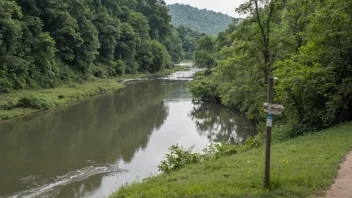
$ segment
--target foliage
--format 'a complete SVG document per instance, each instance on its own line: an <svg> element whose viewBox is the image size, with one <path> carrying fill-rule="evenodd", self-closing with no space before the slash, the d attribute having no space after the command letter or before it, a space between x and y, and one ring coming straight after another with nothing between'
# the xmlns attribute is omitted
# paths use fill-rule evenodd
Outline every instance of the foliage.
<svg viewBox="0 0 352 198"><path fill-rule="evenodd" d="M202 153L196 153L192 151L193 147L186 150L182 147L178 145L174 145L169 148L170 153L166 154L165 158L158 167L160 172L169 173L180 170L188 165L202 162L212 160L217 160L222 157L235 155L239 152L243 152L251 148L257 148L262 145L263 141L262 135L257 135L256 137L252 137L248 138L246 142L242 145L232 144L227 143L215 144L211 144L204 148Z"/></svg>
<svg viewBox="0 0 352 198"><path fill-rule="evenodd" d="M218 86L213 82L206 79L208 78L200 76L194 80L189 82L189 86L188 87L189 89L192 93L194 98L198 100L204 101L211 102L219 103L218 90L216 86Z"/></svg>
<svg viewBox="0 0 352 198"><path fill-rule="evenodd" d="M179 62L183 57L182 41L179 37L177 32L170 23L172 18L168 13L168 9L164 1L160 0L151 1L143 0L120 1L110 0L97 1L85 0L79 1L57 0L2 0L0 6L0 93L6 93L16 90L44 88L54 88L68 82L86 80L94 77L105 78L127 74L135 74L141 71L154 73L173 66L172 62Z"/></svg>
<svg viewBox="0 0 352 198"><path fill-rule="evenodd" d="M201 38L202 36L206 36L205 35L204 33L200 33L191 29L192 28L187 28L181 25L176 28L177 33L182 42L182 46L184 53L183 58L189 60L193 60L193 52L194 52L196 48L197 40Z"/></svg>
<svg viewBox="0 0 352 198"><path fill-rule="evenodd" d="M183 148L178 145L174 145L169 148L170 153L165 155L166 160L163 160L159 166L158 165L159 171L161 171L167 173L178 170L185 167L187 165L197 163L202 159L201 155L192 152L192 146L189 150L184 150Z"/></svg>
<svg viewBox="0 0 352 198"><path fill-rule="evenodd" d="M190 165L178 171L167 174L163 174L147 179L142 182L122 187L118 191L111 195L111 197L195 197L314 197L323 195L332 184L337 174L340 163L348 152L351 147L352 141L352 123L347 123L337 127L304 136L273 144L272 147L271 163L272 167L271 174L271 189L263 188L264 168L264 147L262 146L256 149L252 149L232 156L222 157L217 160Z"/></svg>
<svg viewBox="0 0 352 198"><path fill-rule="evenodd" d="M5 110L11 110L15 108L16 106L16 105L12 100L8 100L6 104L4 104L0 105L0 109Z"/></svg>
<svg viewBox="0 0 352 198"><path fill-rule="evenodd" d="M198 32L204 33L216 36L220 32L226 29L227 26L231 23L233 19L229 16L224 14L204 9L201 10L190 6L176 3L167 7L170 9L170 14L172 17L172 24L177 27L179 26L183 26L187 28L190 28Z"/></svg>
<svg viewBox="0 0 352 198"><path fill-rule="evenodd" d="M166 69L162 71L152 74L148 73L143 73L128 75L120 76L113 79L104 79L94 78L88 81L85 81L81 83L69 83L55 88L49 89L29 90L25 90L13 92L1 95L0 100L0 120L9 119L16 117L43 110L56 108L59 107L64 106L74 101L92 96L98 95L103 93L117 90L123 88L122 84L116 82L116 80L121 80L135 78L151 77L168 75L177 71L184 71L189 69L189 67L183 67L179 66L171 69ZM38 105L31 106L25 105L30 108L22 108L18 105L18 101L24 98L32 98L41 99L42 103L46 104L45 109L38 108Z"/></svg>
<svg viewBox="0 0 352 198"><path fill-rule="evenodd" d="M282 134L276 134L279 138L292 137L329 127L345 121L352 120L352 83L351 39L352 31L350 24L352 18L348 11L352 8L352 2L345 0L340 1L332 0L323 1L303 0L290 0L284 1L272 0L268 1L256 0L248 0L238 8L237 12L250 15L237 26L235 22L223 32L219 33L215 42L204 42L211 39L204 37L198 40L195 55L196 63L211 70L206 77L196 78L190 84L190 89L195 98L207 100L210 94L212 98L218 98L225 106L237 109L246 114L249 118L258 122L264 120L265 116L262 109L262 104L266 101L267 83L268 76L275 76L279 80L275 80L274 102L284 104L286 108L285 116L279 118L278 124ZM213 43L207 46L203 43Z"/></svg>
<svg viewBox="0 0 352 198"><path fill-rule="evenodd" d="M36 98L32 96L28 97L24 97L19 100L16 106L22 108L29 108L42 110L47 109L49 109L49 105L50 106L44 99Z"/></svg>

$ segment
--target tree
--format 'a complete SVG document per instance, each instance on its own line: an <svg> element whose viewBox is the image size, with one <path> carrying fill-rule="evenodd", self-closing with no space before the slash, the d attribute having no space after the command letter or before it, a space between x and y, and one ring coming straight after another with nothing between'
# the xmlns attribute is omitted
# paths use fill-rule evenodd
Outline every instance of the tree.
<svg viewBox="0 0 352 198"><path fill-rule="evenodd" d="M172 67L172 61L177 62L183 58L182 40L179 39L177 32L170 24L171 17L168 13L168 9L164 1L160 0L83 0L79 1L63 0L2 0L0 6L0 92L8 92L15 89L50 88L55 87L68 81L85 80L95 77L106 78L126 73L149 72L155 72Z"/></svg>
<svg viewBox="0 0 352 198"><path fill-rule="evenodd" d="M216 66L216 64L215 55L211 53L215 52L216 41L214 37L210 36L204 36L197 41L197 45L196 49L197 49L194 54L195 60L195 65L199 66L199 67L211 69L212 67Z"/></svg>
<svg viewBox="0 0 352 198"><path fill-rule="evenodd" d="M145 39L149 39L149 32L150 28L148 23L148 19L142 14L138 12L132 11L129 15L127 21L134 29L136 33L138 33L140 38Z"/></svg>
<svg viewBox="0 0 352 198"><path fill-rule="evenodd" d="M20 7L12 0L6 0L0 2L0 61L0 92L8 92L12 89L17 87L15 85L23 87L25 82L25 81L22 77L23 73L27 72L28 68L28 63L20 57L16 56L19 50L20 45L21 45L20 41L22 34L22 21L21 23L22 13Z"/></svg>
<svg viewBox="0 0 352 198"><path fill-rule="evenodd" d="M216 45L213 51L209 50L196 51L200 57L214 57L216 66L190 83L190 90L195 97L216 100L217 97L223 105L237 109L246 114L249 118L259 122L265 119L261 104L266 100L266 80L269 74L279 78L275 86L275 103L283 103L286 107L285 116L281 117L278 122L284 130L279 132L282 136L291 137L326 128L345 121L352 120L352 93L351 89L352 85L351 36L352 28L350 27L352 3L346 0L339 1L335 0L316 1L312 0L287 1L263 0L249 0L237 10L243 13L250 13L249 17L245 19L235 28L231 27L218 35ZM205 44L202 48L207 48Z"/></svg>
<svg viewBox="0 0 352 198"><path fill-rule="evenodd" d="M115 59L123 61L125 66L125 70L122 69L122 70L116 73L120 74L120 75L125 73L132 74L137 72L138 70L138 65L135 61L136 51L137 47L139 47L141 41L138 34L135 33L133 28L127 23L122 23L121 26L121 35L116 47L115 52Z"/></svg>
<svg viewBox="0 0 352 198"><path fill-rule="evenodd" d="M75 51L75 57L73 63L73 68L76 69L84 74L89 74L90 71L98 54L99 44L98 35L98 31L94 25L91 20L93 17L91 13L89 13L88 7L84 4L78 1L73 1L71 5L71 9L70 13L76 20L78 24L80 35L83 42Z"/></svg>
<svg viewBox="0 0 352 198"><path fill-rule="evenodd" d="M256 46L262 53L264 60L263 68L264 72L264 78L267 79L271 72L271 67L273 62L271 53L270 49L272 20L273 20L275 15L280 7L279 6L280 1L276 0L269 0L271 1L263 0L248 0L238 8L235 10L239 13L247 14L248 12L256 22L260 30L261 38L262 41Z"/></svg>

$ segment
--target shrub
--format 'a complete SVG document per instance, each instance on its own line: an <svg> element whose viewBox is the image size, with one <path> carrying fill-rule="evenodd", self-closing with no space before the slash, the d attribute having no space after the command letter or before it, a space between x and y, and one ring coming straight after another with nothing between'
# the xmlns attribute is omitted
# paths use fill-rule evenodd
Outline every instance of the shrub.
<svg viewBox="0 0 352 198"><path fill-rule="evenodd" d="M27 96L20 99L17 104L17 107L26 108L41 109L39 110L49 109L50 105L44 100L29 96L29 97Z"/></svg>
<svg viewBox="0 0 352 198"><path fill-rule="evenodd" d="M163 160L159 166L158 165L159 170L165 173L169 173L173 171L176 171L184 167L189 164L191 164L198 163L201 159L201 155L196 153L192 153L193 147L187 150L185 150L177 144L178 145L174 145L169 148L170 153L165 155L166 160Z"/></svg>
<svg viewBox="0 0 352 198"><path fill-rule="evenodd" d="M211 144L203 149L203 153L196 153L192 151L194 146L188 149L189 150L185 150L180 146L178 144L170 147L169 149L170 153L166 154L166 159L162 161L158 167L160 171L166 173L170 173L181 169L188 165L198 163L204 161L216 160L222 157L235 155L236 154L248 150L252 148L256 148L262 145L264 141L264 137L263 132L254 137L249 137L246 142L242 145L230 144L226 143L216 144Z"/></svg>
<svg viewBox="0 0 352 198"><path fill-rule="evenodd" d="M8 99L7 104L4 104L0 106L0 109L5 110L10 110L15 108L16 106L14 102L9 100Z"/></svg>
<svg viewBox="0 0 352 198"><path fill-rule="evenodd" d="M204 149L202 154L193 152L193 146L187 150L185 150L177 144L169 148L170 153L166 154L166 159L162 161L158 167L160 172L169 173L178 170L185 167L186 165L198 163L202 161L209 160L216 160L224 156L228 156L235 155L238 151L239 146L225 143L219 144L211 144Z"/></svg>
<svg viewBox="0 0 352 198"><path fill-rule="evenodd" d="M244 145L242 146L242 150L247 150L252 148L256 148L260 147L263 144L264 140L264 133L259 133L259 134L253 137L249 137L246 141Z"/></svg>
<svg viewBox="0 0 352 198"><path fill-rule="evenodd" d="M204 101L211 102L220 103L221 101L217 87L217 85L212 81L207 80L207 77L200 76L189 82L189 89L192 94L194 98Z"/></svg>

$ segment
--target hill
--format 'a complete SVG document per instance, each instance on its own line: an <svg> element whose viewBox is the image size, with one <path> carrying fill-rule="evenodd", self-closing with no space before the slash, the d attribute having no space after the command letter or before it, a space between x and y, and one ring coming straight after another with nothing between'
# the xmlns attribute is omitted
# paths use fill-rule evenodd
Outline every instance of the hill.
<svg viewBox="0 0 352 198"><path fill-rule="evenodd" d="M172 24L176 27L181 26L181 25L192 29L199 32L208 34L212 35L216 35L220 32L224 31L233 20L233 18L227 15L204 9L200 9L192 7L188 5L180 4L174 4L169 6L169 12L172 17Z"/></svg>

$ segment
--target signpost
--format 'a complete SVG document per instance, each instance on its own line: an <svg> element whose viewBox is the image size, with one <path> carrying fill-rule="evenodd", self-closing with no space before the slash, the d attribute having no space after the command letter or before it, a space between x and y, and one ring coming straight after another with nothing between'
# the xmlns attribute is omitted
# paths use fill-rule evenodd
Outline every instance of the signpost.
<svg viewBox="0 0 352 198"><path fill-rule="evenodd" d="M265 162L265 172L264 185L265 187L269 187L270 179L270 160L271 140L271 135L273 115L279 115L283 113L285 109L283 105L276 104L272 104L273 102L273 93L274 79L273 77L269 77L268 82L268 90L267 103L264 103L264 111L268 113L267 115L266 126L267 126L266 133L266 141Z"/></svg>
<svg viewBox="0 0 352 198"><path fill-rule="evenodd" d="M264 111L270 114L279 115L280 115L284 112L285 108L283 105L275 104L264 103L263 106L264 104Z"/></svg>

